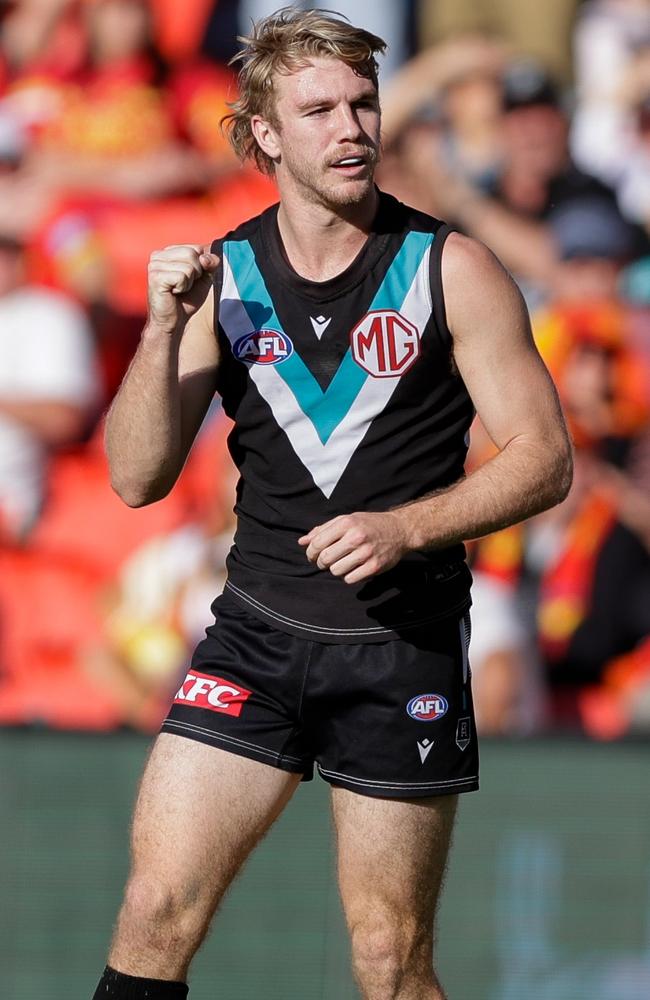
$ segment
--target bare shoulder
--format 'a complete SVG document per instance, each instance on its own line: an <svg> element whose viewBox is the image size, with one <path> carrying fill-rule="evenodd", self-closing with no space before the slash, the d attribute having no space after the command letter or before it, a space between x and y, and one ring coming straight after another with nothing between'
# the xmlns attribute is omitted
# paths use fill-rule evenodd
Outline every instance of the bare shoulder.
<svg viewBox="0 0 650 1000"><path fill-rule="evenodd" d="M477 321L490 322L509 320L528 325L527 310L519 288L509 273L492 251L481 242L453 231L445 242L442 257L442 278L448 324L455 340L474 329Z"/></svg>
<svg viewBox="0 0 650 1000"><path fill-rule="evenodd" d="M489 275L496 270L505 271L497 258L487 246L478 240L456 231L451 231L445 241L443 253L443 269L448 277L452 279L461 277L469 272L474 276Z"/></svg>

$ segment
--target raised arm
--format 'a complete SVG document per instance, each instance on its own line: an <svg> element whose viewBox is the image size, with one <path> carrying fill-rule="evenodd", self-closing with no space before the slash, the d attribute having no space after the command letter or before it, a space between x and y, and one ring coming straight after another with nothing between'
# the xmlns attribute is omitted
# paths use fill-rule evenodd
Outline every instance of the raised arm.
<svg viewBox="0 0 650 1000"><path fill-rule="evenodd" d="M105 440L113 488L129 506L139 507L163 498L176 482L215 390L218 355L217 341L214 330L212 274L219 265L219 258L196 245L168 247L153 254L149 263L148 286L149 314L138 349L108 414Z"/></svg>
<svg viewBox="0 0 650 1000"><path fill-rule="evenodd" d="M555 389L533 342L527 311L518 288L493 255L481 244L455 233L448 238L443 255L443 276L448 322L453 338L455 362L487 431L499 453L463 480L438 493L386 513L356 513L340 517L315 528L301 540L309 559L352 584L390 568L408 551L441 548L492 532L529 517L560 502L567 495L572 479L571 448Z"/></svg>

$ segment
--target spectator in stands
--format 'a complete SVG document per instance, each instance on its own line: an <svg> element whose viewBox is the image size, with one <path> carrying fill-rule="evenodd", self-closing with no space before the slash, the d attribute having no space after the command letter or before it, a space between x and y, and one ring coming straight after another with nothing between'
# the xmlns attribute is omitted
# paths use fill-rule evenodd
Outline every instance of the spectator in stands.
<svg viewBox="0 0 650 1000"><path fill-rule="evenodd" d="M642 55L629 66L621 90L628 127L617 143L622 155L616 180L619 202L627 217L641 223L650 234L650 43ZM650 5L647 15L650 21ZM650 22L648 30L650 35Z"/></svg>
<svg viewBox="0 0 650 1000"><path fill-rule="evenodd" d="M47 456L51 449L76 441L82 436L100 401L100 392L94 365L92 335L84 313L75 303L59 294L29 285L26 280L24 253L21 244L3 238L0 242L0 541L24 542L37 519L45 497Z"/></svg>
<svg viewBox="0 0 650 1000"><path fill-rule="evenodd" d="M596 178L577 169L570 158L568 146L568 120L556 85L549 75L534 62L517 60L508 67L502 79L502 135L503 165L495 184L487 194L464 178L452 173L445 164L437 137L432 137L426 150L420 149L418 164L430 191L429 209L490 246L522 283L530 304L535 305L541 296L550 291L559 257L548 224L550 209L576 197L591 195L615 203L615 193Z"/></svg>
<svg viewBox="0 0 650 1000"><path fill-rule="evenodd" d="M633 145L634 124L630 106L623 98L629 69L640 53L650 45L650 0L588 0L580 6L574 34L575 108L571 132L571 145L573 156L581 168L594 174L613 186L617 186Z"/></svg>
<svg viewBox="0 0 650 1000"><path fill-rule="evenodd" d="M539 706L537 663L544 667L555 701L590 725L591 690L607 677L613 662L634 661L634 677L638 676L640 661L647 663L650 631L650 502L647 479L632 459L635 443L650 434L650 354L638 348L632 336L634 314L619 296L617 278L634 247L635 231L622 220L611 200L588 198L567 202L550 214L550 228L560 263L555 272L554 303L533 319L537 342L558 386L577 451L575 483L567 500L554 512L481 541L476 545L474 570L488 597L482 604L478 589L474 612L477 645L473 653L477 697L486 732L522 731L528 721L530 709ZM505 626L497 644L494 635L494 615ZM530 653L537 645L540 660Z"/></svg>
<svg viewBox="0 0 650 1000"><path fill-rule="evenodd" d="M29 201L31 212L19 215L23 235L28 235L61 198L83 197L96 203L108 198L148 200L176 193L201 192L218 178L237 169L236 162L218 128L220 113L224 112L233 76L225 69L203 61L171 68L155 46L151 5L145 0L87 0L77 14L76 30L85 41L85 56L63 75L50 68L44 74L8 73L3 108L20 119L29 118L28 108L39 110L40 122L29 121L31 145L14 176L2 180L0 194L8 203ZM61 18L77 8L59 3ZM5 32L4 45L10 49L15 34ZM3 232L12 219L0 220ZM9 67L14 61L10 51L6 62Z"/></svg>
<svg viewBox="0 0 650 1000"><path fill-rule="evenodd" d="M85 25L88 49L86 62L75 82L67 85L63 92L60 114L52 120L44 134L35 169L44 182L54 188L100 191L126 197L150 198L171 192L202 189L212 176L205 159L179 136L172 103L165 88L169 81L169 69L154 45L150 6L143 0L93 0L85 5Z"/></svg>
<svg viewBox="0 0 650 1000"><path fill-rule="evenodd" d="M204 2L186 18L192 30L179 51L168 36L179 13L164 0L86 0L82 3L59 0L25 0L52 10L49 33L58 58L46 60L46 70L33 71L45 58L16 59L16 45L24 54L30 22L12 15L1 24L0 49L5 48L5 80L0 69L0 113L17 120L29 142L11 173L0 175L0 233L35 241L55 280L88 301L106 303L111 311L140 319L146 308L146 283L141 279L152 246L175 242L183 232L200 241L227 230L277 199L273 183L250 170L243 172L218 124L234 94L233 73L187 48L198 39L208 11ZM61 45L54 45L63 28L86 44L72 65L61 58ZM157 46L157 32L162 26L166 57Z"/></svg>
<svg viewBox="0 0 650 1000"><path fill-rule="evenodd" d="M411 59L383 90L382 103L382 135L384 146L390 148L413 120L435 124L440 138L440 151L447 168L481 188L493 183L500 166L501 153L500 128L501 95L500 78L505 65L505 48L493 40L477 36L460 38L426 50Z"/></svg>

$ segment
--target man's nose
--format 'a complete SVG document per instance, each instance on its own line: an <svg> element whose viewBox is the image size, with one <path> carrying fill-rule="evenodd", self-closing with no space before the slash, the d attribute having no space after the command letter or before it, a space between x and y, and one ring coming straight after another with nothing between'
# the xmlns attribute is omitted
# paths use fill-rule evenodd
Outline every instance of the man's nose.
<svg viewBox="0 0 650 1000"><path fill-rule="evenodd" d="M343 141L353 141L358 139L363 133L356 110L349 105L340 105L337 121L338 138Z"/></svg>

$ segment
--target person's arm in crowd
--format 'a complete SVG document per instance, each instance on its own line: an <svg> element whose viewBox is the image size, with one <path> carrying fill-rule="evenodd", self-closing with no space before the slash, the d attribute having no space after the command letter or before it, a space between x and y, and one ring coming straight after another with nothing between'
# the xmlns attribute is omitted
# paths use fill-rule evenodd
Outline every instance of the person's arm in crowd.
<svg viewBox="0 0 650 1000"><path fill-rule="evenodd" d="M425 142L420 136L417 143L409 144L405 151L410 167L416 178L422 178L417 189L430 191L431 206L423 206L425 210L442 217L463 230L465 234L485 244L491 249L507 268L523 278L548 286L552 281L558 261L556 248L547 226L542 222L527 218L480 191L467 180L451 173L444 165L439 152L437 138L433 135Z"/></svg>
<svg viewBox="0 0 650 1000"><path fill-rule="evenodd" d="M558 261L555 246L547 226L543 223L523 216L509 209L495 199L485 195L463 179L446 177L448 186L445 196L449 215L468 235L485 244L503 261L504 265L521 276L545 285L550 283Z"/></svg>
<svg viewBox="0 0 650 1000"><path fill-rule="evenodd" d="M40 398L28 399L14 399L0 396L0 415L6 416L25 427L39 438L41 442L50 447L60 447L78 441L85 430L88 419L88 407L61 400Z"/></svg>
<svg viewBox="0 0 650 1000"><path fill-rule="evenodd" d="M382 138L385 145L389 145L419 110L436 101L449 83L460 76L470 73L483 72L497 74L503 70L506 50L503 44L476 35L452 40L425 50L407 62L401 70L393 76L382 90Z"/></svg>
<svg viewBox="0 0 650 1000"><path fill-rule="evenodd" d="M129 506L142 506L166 496L178 477L215 391L218 360L217 338L214 331L212 274L219 265L219 258L198 246L172 246L151 255L148 278L149 314L138 349L108 414L105 440L113 488Z"/></svg>
<svg viewBox="0 0 650 1000"><path fill-rule="evenodd" d="M394 566L408 551L442 548L498 530L534 515L564 500L572 481L572 451L560 407L552 381L534 345L526 308L517 286L487 248L457 233L449 236L443 255L443 276L448 324L453 338L455 362L487 432L499 452L464 479L434 495L385 513L352 513L315 527L301 540L309 560L354 584Z"/></svg>
<svg viewBox="0 0 650 1000"><path fill-rule="evenodd" d="M36 151L26 163L22 172L24 182L53 193L62 190L105 192L120 197L148 199L203 189L219 178L239 169L238 161L214 158L179 142L174 142L161 149L126 157L94 156L79 156L63 151Z"/></svg>

